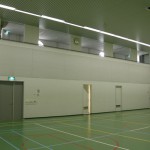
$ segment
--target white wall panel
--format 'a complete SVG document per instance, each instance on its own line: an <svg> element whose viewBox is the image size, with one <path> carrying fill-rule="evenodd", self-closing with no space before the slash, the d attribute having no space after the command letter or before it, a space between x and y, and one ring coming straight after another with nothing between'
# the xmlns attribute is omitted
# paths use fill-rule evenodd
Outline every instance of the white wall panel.
<svg viewBox="0 0 150 150"><path fill-rule="evenodd" d="M69 115L82 114L82 86L76 82L74 81L55 80L45 79L24 79L25 83L25 95L24 99L25 103L24 112L24 117L26 118L35 117L39 117L54 116ZM37 90L41 91L40 92L38 96Z"/></svg>
<svg viewBox="0 0 150 150"><path fill-rule="evenodd" d="M32 49L28 49L21 47L22 48L18 47L8 46L1 45L0 48L0 61L1 75L12 75L30 77L32 76Z"/></svg>
<svg viewBox="0 0 150 150"><path fill-rule="evenodd" d="M44 78L55 79L78 80L102 81L133 83L150 83L150 66L148 65L125 61L106 58L101 58L98 56L94 56L92 55L66 51L64 50L60 50L53 48L43 48L36 46L31 46L27 44L22 44L22 46L16 42L16 45L8 42L9 45L0 41L0 47L1 57L0 55L1 68L6 68L0 73L3 75L8 75L9 72L12 72L14 75L19 76L35 77Z"/></svg>
<svg viewBox="0 0 150 150"><path fill-rule="evenodd" d="M33 77L46 78L55 78L55 79L60 78L61 75L62 79L63 79L65 71L65 65L64 67L65 57L62 56L58 53L59 54L51 52L38 51L34 50L33 55L34 53L33 60Z"/></svg>
<svg viewBox="0 0 150 150"><path fill-rule="evenodd" d="M95 59L97 60L92 59L91 62L90 66L91 68L90 73L91 71L91 80L96 81L94 80L99 81L111 81L111 77L112 75L110 74L110 70L111 68L110 63L109 63L106 61L102 59Z"/></svg>
<svg viewBox="0 0 150 150"><path fill-rule="evenodd" d="M118 62L120 61L115 61L111 63L110 62L110 67L111 81L116 82L120 81L123 82L128 82L129 80L129 73L128 75L130 65L129 65L123 61Z"/></svg>
<svg viewBox="0 0 150 150"><path fill-rule="evenodd" d="M92 113L107 112L111 111L115 111L115 88L113 84L111 83L99 82L101 83L93 83L92 88Z"/></svg>
<svg viewBox="0 0 150 150"><path fill-rule="evenodd" d="M150 82L150 65L140 64L133 64L135 63L131 64L130 65L128 74L129 78L128 82L131 83L129 82L139 83L143 83L147 84L145 83L150 83L149 80Z"/></svg>
<svg viewBox="0 0 150 150"><path fill-rule="evenodd" d="M92 71L91 73L90 69L91 71L91 65L89 60L87 59L89 58L84 57L80 56L82 57L77 57L73 55L68 55L66 56L65 67L65 79L81 80L85 79L86 80L90 80L91 78Z"/></svg>
<svg viewBox="0 0 150 150"><path fill-rule="evenodd" d="M101 58L97 56L62 50L60 50L53 48L42 48L37 46L12 42L0 41L0 80L7 80L7 76L12 75L16 76L16 80L24 81L24 91L25 89L24 98L24 117L40 117L53 116L68 115L81 114L83 105L83 84L92 84L92 112L95 113L104 112L115 111L115 86L118 85L122 86L122 105L123 110L137 109L146 108L150 107L150 65L141 64L108 58ZM40 90L39 97L38 94L38 90Z"/></svg>
<svg viewBox="0 0 150 150"><path fill-rule="evenodd" d="M149 93L150 92L149 89L149 85L143 84L125 84L124 83L122 92L123 98L123 110L129 110L136 109L149 108L150 104Z"/></svg>

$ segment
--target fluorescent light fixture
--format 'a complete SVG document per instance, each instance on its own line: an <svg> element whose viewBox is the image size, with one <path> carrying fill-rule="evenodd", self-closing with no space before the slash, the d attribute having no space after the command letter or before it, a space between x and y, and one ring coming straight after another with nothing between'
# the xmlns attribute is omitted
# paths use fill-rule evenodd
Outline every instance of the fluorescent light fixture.
<svg viewBox="0 0 150 150"><path fill-rule="evenodd" d="M41 17L46 19L58 22L63 23L67 23L63 20L59 19L47 16L43 15Z"/></svg>
<svg viewBox="0 0 150 150"><path fill-rule="evenodd" d="M81 26L76 24L70 23L63 20L47 16L43 15L42 16L40 15L35 14L28 12L16 9L16 8L0 4L0 8L8 9L11 10L22 13L38 17L40 17L50 20L66 24L72 26L88 30L99 33L113 37L117 38L131 42L145 46L150 47L150 44L145 43L134 40L124 37L118 35L103 31L93 28L85 26Z"/></svg>
<svg viewBox="0 0 150 150"><path fill-rule="evenodd" d="M100 33L100 30L95 29L90 27L84 26L83 28L87 30L88 30Z"/></svg>
<svg viewBox="0 0 150 150"><path fill-rule="evenodd" d="M80 28L85 28L82 26L78 25L67 22L65 22L65 24L73 26Z"/></svg>
<svg viewBox="0 0 150 150"><path fill-rule="evenodd" d="M149 47L150 47L150 44L148 44L134 40L124 37L117 35L107 32L95 29L90 27L84 26L83 28L88 30L100 33L111 36L117 38L128 41L138 44L143 45Z"/></svg>
<svg viewBox="0 0 150 150"><path fill-rule="evenodd" d="M104 57L105 55L105 54L102 50L99 54L99 56Z"/></svg>
<svg viewBox="0 0 150 150"><path fill-rule="evenodd" d="M137 61L139 64L140 60L140 56L141 55L137 54Z"/></svg>
<svg viewBox="0 0 150 150"><path fill-rule="evenodd" d="M42 43L39 39L38 44L39 46L43 47L44 46L43 41Z"/></svg>
<svg viewBox="0 0 150 150"><path fill-rule="evenodd" d="M17 9L16 8L4 5L0 4L0 7L6 9L13 10Z"/></svg>
<svg viewBox="0 0 150 150"><path fill-rule="evenodd" d="M40 17L40 15L35 14L28 12L16 9L14 10L17 12L18 12L30 15L38 17Z"/></svg>

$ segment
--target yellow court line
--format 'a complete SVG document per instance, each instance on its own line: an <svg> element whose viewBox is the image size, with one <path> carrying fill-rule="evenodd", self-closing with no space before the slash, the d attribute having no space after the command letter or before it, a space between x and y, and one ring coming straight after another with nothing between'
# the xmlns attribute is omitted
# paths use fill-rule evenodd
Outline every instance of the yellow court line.
<svg viewBox="0 0 150 150"><path fill-rule="evenodd" d="M118 134L113 133L100 130L93 129L89 128L82 127L77 125L72 125L67 123L63 123L62 121L62 125L63 124L76 127L84 129L98 132L105 133L111 135L119 136L122 137L136 140L140 141L149 142L150 144L150 140L146 140L142 139L129 136L126 136Z"/></svg>
<svg viewBox="0 0 150 150"><path fill-rule="evenodd" d="M108 119L101 117L97 117L93 116L93 118L101 119L105 120L109 120L119 122L124 122L133 124L137 124L146 125L150 125L150 124L147 124L138 122L126 121L121 121L113 119L109 119L108 117Z"/></svg>
<svg viewBox="0 0 150 150"><path fill-rule="evenodd" d="M17 123L7 124L6 122L6 125L0 125L0 129L2 127L7 127L12 126L10 127L14 126L25 125L30 125L31 123L31 125L35 123L37 123L36 120L33 122L21 122L23 123L19 122L21 123L17 122L19 123L15 122ZM40 121L40 123L52 123L50 124L55 123L63 122L65 121L63 120L46 120L44 121ZM65 122L76 121L83 120L83 118L79 119L75 119L77 120L71 119L67 119Z"/></svg>
<svg viewBox="0 0 150 150"><path fill-rule="evenodd" d="M141 113L129 113L129 114L125 114L126 112L123 111L119 112L119 114L122 114L122 117L127 117L133 115L134 117L135 115L140 115L141 116L142 114ZM115 117L115 113L118 113L118 112L113 112L114 113L106 117L102 117L102 118L111 118L111 117ZM99 114L96 114L96 115L99 115ZM146 114L146 115L149 115L149 114ZM93 114L93 115L95 115ZM111 113L111 112L110 112ZM143 115L144 115L144 114Z"/></svg>
<svg viewBox="0 0 150 150"><path fill-rule="evenodd" d="M25 118L21 121L23 122L19 121L7 122L0 122L0 125L7 124L11 124L9 125L16 124L31 123L36 123L32 121L26 121ZM106 117L100 117L102 116L98 117L93 116L96 115L94 114L91 114L92 117L102 119L100 118L105 119L109 119L115 121L115 120L109 118L116 116L115 115L116 112L112 112L115 114L112 114ZM141 115L141 113L134 113L136 114L132 113L128 113L130 114L122 114L123 118L124 117L132 115ZM72 119L67 119L68 121L72 121L73 120L74 121L73 117ZM142 124L144 123L130 122L133 123ZM102 115L101 112L100 114L96 114L97 115ZM75 119L78 120L82 120L82 118L81 119ZM55 120L53 122L55 121L60 122L56 120ZM126 112L122 112L120 113L124 113ZM82 116L82 115L81 113L81 118ZM46 118L49 119L51 118ZM147 125L149 124L144 124Z"/></svg>

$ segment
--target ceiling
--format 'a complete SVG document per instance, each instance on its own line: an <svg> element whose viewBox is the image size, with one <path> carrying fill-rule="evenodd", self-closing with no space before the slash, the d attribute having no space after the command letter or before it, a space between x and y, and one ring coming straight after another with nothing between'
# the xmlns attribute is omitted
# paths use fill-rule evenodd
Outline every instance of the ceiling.
<svg viewBox="0 0 150 150"><path fill-rule="evenodd" d="M125 37L145 43L150 44L150 10L147 9L147 7L150 7L150 0L90 0L0 0L0 4L10 6L20 10L40 15L43 15L60 19L64 20L67 22L83 26L87 26L93 28ZM109 42L114 44L137 49L137 45L134 43L126 41L98 33L91 31L56 22L33 16L9 10L0 8L0 17L4 26L6 21L18 22L19 23L37 26L41 29L46 29L55 30L64 33L77 35L83 37L90 38L94 40L101 41ZM149 51L150 47L142 46L138 46L141 51Z"/></svg>

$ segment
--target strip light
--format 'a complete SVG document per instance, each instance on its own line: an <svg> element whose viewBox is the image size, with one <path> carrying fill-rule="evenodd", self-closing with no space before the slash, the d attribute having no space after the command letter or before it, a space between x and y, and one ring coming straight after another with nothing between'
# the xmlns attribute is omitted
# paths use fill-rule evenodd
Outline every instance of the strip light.
<svg viewBox="0 0 150 150"><path fill-rule="evenodd" d="M14 10L17 12L18 12L30 15L38 17L40 17L40 15L35 14L28 12L16 9Z"/></svg>
<svg viewBox="0 0 150 150"><path fill-rule="evenodd" d="M76 27L81 28L85 28L82 26L78 25L67 22L65 22L65 24Z"/></svg>
<svg viewBox="0 0 150 150"><path fill-rule="evenodd" d="M46 19L51 20L62 23L67 23L63 20L59 19L47 16L43 15L41 17Z"/></svg>
<svg viewBox="0 0 150 150"><path fill-rule="evenodd" d="M118 35L103 31L89 27L85 26L82 26L75 24L67 22L64 20L59 19L43 15L39 15L24 11L16 9L16 8L0 4L0 8L8 9L11 10L22 13L34 16L41 18L41 17L46 19L62 23L72 26L88 30L99 33L107 35L113 37L124 40L138 44L143 45L149 47L150 47L150 44L145 43L141 42L131 39L124 37Z"/></svg>
<svg viewBox="0 0 150 150"><path fill-rule="evenodd" d="M13 10L17 9L16 8L4 5L0 4L0 7L6 9Z"/></svg>
<svg viewBox="0 0 150 150"><path fill-rule="evenodd" d="M121 39L132 42L138 44L143 45L149 47L150 47L150 44L148 44L134 40L124 37L117 35L107 32L99 30L85 26L83 28L88 30L100 33L111 36L117 38Z"/></svg>

